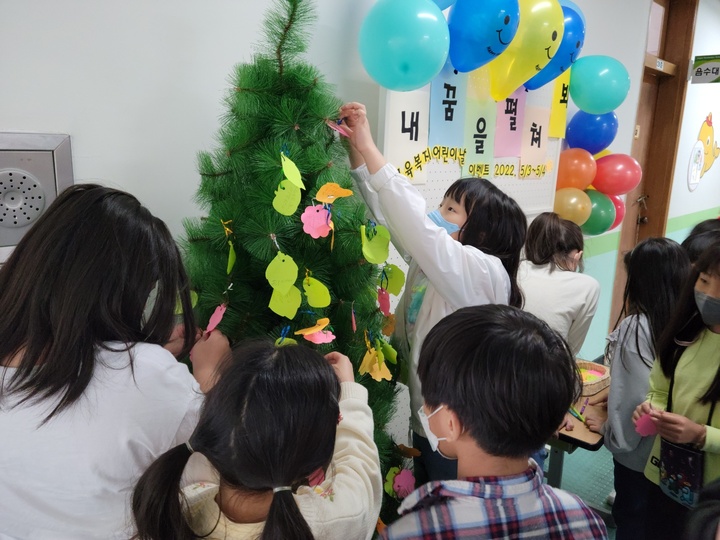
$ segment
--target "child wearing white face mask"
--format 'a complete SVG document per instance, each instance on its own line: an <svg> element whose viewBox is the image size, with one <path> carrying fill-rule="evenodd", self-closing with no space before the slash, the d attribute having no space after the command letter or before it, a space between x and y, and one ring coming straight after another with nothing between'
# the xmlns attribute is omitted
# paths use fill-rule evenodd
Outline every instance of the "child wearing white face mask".
<svg viewBox="0 0 720 540"><path fill-rule="evenodd" d="M416 411L422 406L420 384L416 372L420 348L428 332L439 320L456 310L467 306L489 304L522 305L522 295L516 280L521 250L525 240L526 218L517 203L486 179L462 178L450 186L437 209L426 215L426 200L396 168L388 163L373 141L364 106L358 103L349 103L340 108L340 117L351 144L350 159L357 185L376 221L389 229L394 245L410 265L406 287L397 309L395 333L403 354L410 362L408 383L411 400L413 445L424 454L415 460L415 477L420 484L430 479L455 478L457 464L443 458L431 449Z"/></svg>
<svg viewBox="0 0 720 540"><path fill-rule="evenodd" d="M698 494L703 485L720 478L720 413L716 410L720 395L720 241L714 241L700 256L693 266L694 271L679 298L676 309L657 346L657 357L650 374L650 387L646 402L640 404L633 414L633 422L641 426L647 422L647 414L658 434L645 468L645 476L653 483L649 493L645 523L647 538L680 538L689 510L696 502Z"/></svg>
<svg viewBox="0 0 720 540"><path fill-rule="evenodd" d="M423 344L418 367L424 401L420 416L429 440L444 454L457 460L458 479L429 482L405 498L399 510L403 516L384 531L382 538L397 540L421 538L571 538L576 540L608 538L603 522L578 497L546 485L536 463L529 459L529 454L550 437L579 393L581 384L574 360L564 340L537 317L513 307L498 305L486 305L460 309L442 320L430 331Z"/></svg>

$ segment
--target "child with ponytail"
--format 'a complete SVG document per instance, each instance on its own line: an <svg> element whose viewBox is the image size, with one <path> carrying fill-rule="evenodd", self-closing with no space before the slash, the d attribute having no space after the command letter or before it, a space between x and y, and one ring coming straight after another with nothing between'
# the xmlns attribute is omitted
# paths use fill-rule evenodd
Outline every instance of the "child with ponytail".
<svg viewBox="0 0 720 540"><path fill-rule="evenodd" d="M221 366L216 384L209 390L199 423L189 442L175 447L156 460L141 478L135 490L132 506L139 540L239 539L322 538L363 539L372 537L380 508L382 489L378 452L373 440L373 422L365 388L354 382L352 365L347 357L335 352L324 357L310 348L297 345L278 347L269 342L250 342L238 346ZM181 492L180 480L192 452L204 455L219 473L219 484L197 484Z"/></svg>

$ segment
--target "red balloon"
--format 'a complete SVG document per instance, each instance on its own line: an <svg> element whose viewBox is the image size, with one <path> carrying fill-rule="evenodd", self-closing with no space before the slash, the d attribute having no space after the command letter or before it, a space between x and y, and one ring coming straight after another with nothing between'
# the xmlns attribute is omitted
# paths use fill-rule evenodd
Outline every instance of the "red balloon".
<svg viewBox="0 0 720 540"><path fill-rule="evenodd" d="M621 224L624 218L626 211L625 203L619 196L615 195L608 195L609 199L613 202L616 210L616 217L609 230L611 230L615 228Z"/></svg>
<svg viewBox="0 0 720 540"><path fill-rule="evenodd" d="M576 188L584 190L592 183L596 173L596 164L592 155L587 151L581 148L571 148L560 152L556 189L569 188Z"/></svg>
<svg viewBox="0 0 720 540"><path fill-rule="evenodd" d="M630 156L625 154L610 154L597 160L597 169L595 178L591 184L599 191L607 195L621 195L629 192L640 184L642 177L642 170L638 162Z"/></svg>

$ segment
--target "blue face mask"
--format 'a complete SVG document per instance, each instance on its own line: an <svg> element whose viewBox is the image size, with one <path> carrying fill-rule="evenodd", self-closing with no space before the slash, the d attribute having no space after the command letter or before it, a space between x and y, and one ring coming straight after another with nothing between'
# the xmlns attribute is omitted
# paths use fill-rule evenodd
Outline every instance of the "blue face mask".
<svg viewBox="0 0 720 540"><path fill-rule="evenodd" d="M440 209L435 209L427 215L435 224L444 229L449 233L447 234L452 234L460 230L459 226L446 220L441 214Z"/></svg>

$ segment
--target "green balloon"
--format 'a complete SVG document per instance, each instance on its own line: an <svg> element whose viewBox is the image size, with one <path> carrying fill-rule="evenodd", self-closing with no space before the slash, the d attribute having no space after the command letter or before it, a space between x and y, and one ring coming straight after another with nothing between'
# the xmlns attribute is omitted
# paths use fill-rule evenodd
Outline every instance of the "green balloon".
<svg viewBox="0 0 720 540"><path fill-rule="evenodd" d="M590 216L586 222L580 227L585 235L598 235L608 231L614 222L616 215L616 209L611 199L606 195L596 190L584 190L590 199L592 204Z"/></svg>

